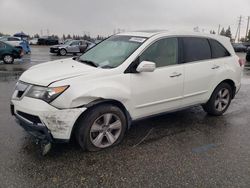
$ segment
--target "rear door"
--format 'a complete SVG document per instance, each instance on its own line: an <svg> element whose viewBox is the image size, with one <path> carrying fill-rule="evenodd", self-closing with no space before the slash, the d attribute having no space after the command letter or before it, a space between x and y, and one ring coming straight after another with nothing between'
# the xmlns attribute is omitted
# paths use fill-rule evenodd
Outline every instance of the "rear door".
<svg viewBox="0 0 250 188"><path fill-rule="evenodd" d="M181 60L184 65L185 78L184 79L184 94L182 104L183 106L187 106L196 104L204 102L206 96L213 81L214 76L216 76L216 71L221 67L218 67L213 63L210 45L207 38L191 37L184 37L180 38L182 46L181 51Z"/></svg>

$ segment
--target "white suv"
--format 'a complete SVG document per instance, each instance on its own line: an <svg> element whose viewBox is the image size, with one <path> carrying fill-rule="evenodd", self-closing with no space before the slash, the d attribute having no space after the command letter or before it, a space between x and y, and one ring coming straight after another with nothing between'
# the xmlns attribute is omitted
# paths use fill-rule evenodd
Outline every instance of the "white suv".
<svg viewBox="0 0 250 188"><path fill-rule="evenodd" d="M115 145L121 142L126 131L133 121L152 116L200 104L207 113L215 116L222 115L227 109L241 85L242 62L235 53L228 38L212 35L205 35L197 33L172 33L167 32L133 32L120 34L112 36L97 45L79 57L53 61L34 66L22 74L16 86L11 102L12 112L22 127L44 143L68 141L71 137L75 136L81 147L90 151L95 151Z"/></svg>

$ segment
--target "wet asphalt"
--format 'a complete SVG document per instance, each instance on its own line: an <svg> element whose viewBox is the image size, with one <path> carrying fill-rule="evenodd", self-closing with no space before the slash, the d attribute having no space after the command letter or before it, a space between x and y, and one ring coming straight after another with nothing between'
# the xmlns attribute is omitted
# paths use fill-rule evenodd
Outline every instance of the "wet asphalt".
<svg viewBox="0 0 250 188"><path fill-rule="evenodd" d="M5 65L0 62L0 187L250 187L250 181L250 70L245 69L240 91L232 102L227 112L222 117L210 117L199 106L138 122L132 125L123 142L119 146L99 152L83 152L74 140L67 144L60 144L54 145L50 153L46 156L41 156L39 148L31 137L18 125L10 114L9 101L16 81L21 72L32 65L55 59L61 58L54 55L49 55L47 47L32 47L32 54L24 57L22 61L15 61L14 65ZM239 55L244 57L244 53Z"/></svg>

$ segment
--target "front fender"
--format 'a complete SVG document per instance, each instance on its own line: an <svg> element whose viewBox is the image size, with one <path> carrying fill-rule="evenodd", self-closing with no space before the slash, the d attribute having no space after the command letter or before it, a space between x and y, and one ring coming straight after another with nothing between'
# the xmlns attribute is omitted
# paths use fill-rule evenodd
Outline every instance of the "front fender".
<svg viewBox="0 0 250 188"><path fill-rule="evenodd" d="M96 75L97 79L83 78L79 77L77 78L73 78L61 81L55 85L70 85L69 89L68 89L60 96L56 100L52 102L52 105L58 108L74 108L85 105L95 100L100 99L108 99L115 100L120 102L128 109L129 109L131 98L130 83L130 79L129 75L119 74L121 75L116 75L109 77L105 77L104 75L100 76L101 75Z"/></svg>
<svg viewBox="0 0 250 188"><path fill-rule="evenodd" d="M93 89L88 91L82 95L77 97L73 100L72 101L70 106L73 107L75 107L87 104L98 99L110 99L115 100L120 102L126 107L129 100L131 94L130 93L127 89L119 87L109 86L103 86L100 88L95 88Z"/></svg>

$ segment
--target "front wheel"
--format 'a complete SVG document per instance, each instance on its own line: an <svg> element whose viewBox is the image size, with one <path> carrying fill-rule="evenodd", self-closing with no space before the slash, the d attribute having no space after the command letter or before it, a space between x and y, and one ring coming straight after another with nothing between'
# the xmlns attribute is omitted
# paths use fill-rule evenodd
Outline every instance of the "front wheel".
<svg viewBox="0 0 250 188"><path fill-rule="evenodd" d="M246 58L247 61L250 62L250 55L247 55Z"/></svg>
<svg viewBox="0 0 250 188"><path fill-rule="evenodd" d="M228 108L231 102L232 96L233 95L232 88L229 84L225 83L221 83L221 84L217 86L209 100L204 106L203 104L203 109L209 114L211 115L218 116L222 115Z"/></svg>
<svg viewBox="0 0 250 188"><path fill-rule="evenodd" d="M121 142L125 134L127 126L126 118L124 114L121 109L115 106L107 104L103 104L105 105L100 105L91 109L80 119L78 123L78 127L75 132L77 140L79 144L83 149L87 149L89 151L96 151L114 146Z"/></svg>
<svg viewBox="0 0 250 188"><path fill-rule="evenodd" d="M14 59L12 55L6 54L8 55L4 55L3 58L4 63L8 64L12 64L14 61Z"/></svg>
<svg viewBox="0 0 250 188"><path fill-rule="evenodd" d="M67 53L66 49L60 49L59 53L61 56L65 56Z"/></svg>

